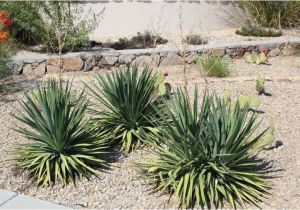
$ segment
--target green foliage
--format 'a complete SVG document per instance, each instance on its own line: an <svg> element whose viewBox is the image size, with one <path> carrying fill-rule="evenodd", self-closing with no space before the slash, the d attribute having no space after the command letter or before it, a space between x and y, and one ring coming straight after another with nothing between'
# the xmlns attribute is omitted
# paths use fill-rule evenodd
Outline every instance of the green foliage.
<svg viewBox="0 0 300 210"><path fill-rule="evenodd" d="M33 3L29 1L6 1L0 3L0 9L3 11L7 11L14 20L14 22L10 28L10 31L13 37L18 41L24 44L28 44L28 45L41 43L46 32L45 29L45 25L39 13L39 8L42 3L37 1Z"/></svg>
<svg viewBox="0 0 300 210"><path fill-rule="evenodd" d="M160 132L156 132L151 135L140 132L140 138L151 138L159 142L158 144L153 144L154 150L154 156L140 165L141 169L155 185L157 190L166 190L170 193L176 194L184 208L193 206L197 204L203 207L211 208L212 206L221 207L225 200L233 207L237 207L238 204L250 203L256 205L261 201L265 193L268 193L268 188L267 181L263 173L264 165L263 160L257 158L258 151L262 149L258 143L261 141L267 130L257 134L256 130L260 125L257 121L257 115L253 113L249 116L248 106L241 108L237 102L234 106L228 106L224 100L214 95L205 95L202 102L202 107L199 107L198 92L195 90L194 99L191 103L189 96L183 90L178 90L176 95L170 106L166 104L166 109L168 118L164 118L164 122L160 123ZM171 119L172 123L168 120Z"/></svg>
<svg viewBox="0 0 300 210"><path fill-rule="evenodd" d="M205 39L199 34L190 34L186 36L184 40L187 43L193 45L203 45L208 43L207 39Z"/></svg>
<svg viewBox="0 0 300 210"><path fill-rule="evenodd" d="M7 75L8 73L8 69L6 65L2 63L1 65L0 63L0 78L1 78Z"/></svg>
<svg viewBox="0 0 300 210"><path fill-rule="evenodd" d="M220 57L210 56L203 56L198 59L198 62L201 66L204 71L208 76L215 77L225 77L229 76L230 72L230 70L229 65L227 61Z"/></svg>
<svg viewBox="0 0 300 210"><path fill-rule="evenodd" d="M263 94L265 90L264 83L265 85L265 79L259 75L258 77L257 75L256 82L256 91L257 91L259 95Z"/></svg>
<svg viewBox="0 0 300 210"><path fill-rule="evenodd" d="M107 136L105 133L97 134L93 133L89 121L84 119L86 114L87 104L82 93L75 101L71 100L72 96L70 83L68 81L64 88L62 80L49 79L46 87L38 87L38 90L32 95L25 94L26 101L22 101L20 104L25 113L21 112L12 115L25 125L25 128L19 127L15 130L31 141L31 142L19 146L16 151L19 161L18 168L29 172L34 178L38 185L46 186L51 185L60 180L67 185L70 181L75 182L76 178L88 177L91 175L97 175L95 168L109 166L103 156L106 152L107 145L106 140Z"/></svg>
<svg viewBox="0 0 300 210"><path fill-rule="evenodd" d="M151 75L152 72L145 66L140 75L138 73L138 66L130 67L128 66L126 69L114 72L111 74L97 74L96 81L93 86L87 86L91 91L94 98L94 108L92 111L94 117L95 127L101 130L104 130L112 134L113 143L121 145L122 150L126 152L130 151L142 143L134 133L138 132L142 129L151 130L155 130L152 119L156 114L155 110L161 108L161 97L154 96L156 77ZM106 108L100 108L102 104Z"/></svg>
<svg viewBox="0 0 300 210"><path fill-rule="evenodd" d="M265 37L277 37L282 36L282 32L280 31L276 31L269 29L267 30L262 28L256 27L242 27L241 30L236 30L236 34L244 36L248 36Z"/></svg>
<svg viewBox="0 0 300 210"><path fill-rule="evenodd" d="M266 63L268 60L268 58L264 52L259 53L259 54L255 52L250 53L246 52L248 53L245 53L244 57L246 61L246 62L251 64L254 63L259 65L262 64Z"/></svg>
<svg viewBox="0 0 300 210"><path fill-rule="evenodd" d="M91 44L87 35L97 27L97 19L99 15L95 14L90 11L86 12L89 14L93 14L88 17L84 15L82 2L76 1L55 1L52 0L48 1L28 1L18 2L14 1L1 3L0 7L5 10L9 11L11 13L11 17L15 19L15 23L13 23L11 31L17 41L26 44L40 44L48 51L58 52L61 44L62 46L62 51L71 51L80 47L87 47Z"/></svg>
<svg viewBox="0 0 300 210"><path fill-rule="evenodd" d="M300 25L300 1L247 1L245 0L241 2L245 8L255 19L261 26L281 28L282 27L296 27Z"/></svg>

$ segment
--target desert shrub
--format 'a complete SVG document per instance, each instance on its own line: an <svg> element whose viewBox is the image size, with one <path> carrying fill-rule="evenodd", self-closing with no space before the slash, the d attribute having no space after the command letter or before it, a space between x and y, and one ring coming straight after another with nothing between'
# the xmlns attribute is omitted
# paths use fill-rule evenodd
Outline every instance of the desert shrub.
<svg viewBox="0 0 300 210"><path fill-rule="evenodd" d="M140 139L136 137L135 132L138 132L142 129L151 130L155 130L152 120L156 113L155 110L161 108L161 97L156 97L154 93L156 86L156 75L152 76L152 71L145 66L140 75L138 73L138 66L128 67L126 69L114 72L111 74L98 74L94 83L90 86L88 86L94 98L94 107L92 111L94 118L95 127L100 130L105 130L112 134L112 143L120 145L123 151L128 152L142 143L143 143ZM101 107L103 104L105 108Z"/></svg>
<svg viewBox="0 0 300 210"><path fill-rule="evenodd" d="M277 31L269 29L265 29L257 27L242 27L241 30L236 30L236 34L244 36L248 36L265 37L277 37L282 36L282 32L281 31Z"/></svg>
<svg viewBox="0 0 300 210"><path fill-rule="evenodd" d="M198 62L202 68L202 69L208 76L215 77L225 77L229 75L230 74L230 70L228 62L224 59L220 57L210 56L203 56L198 59Z"/></svg>
<svg viewBox="0 0 300 210"><path fill-rule="evenodd" d="M81 93L79 97L72 96L71 84L69 82L64 86L62 80L58 81L54 79L50 79L45 87L40 87L30 95L25 93L25 100L20 103L21 107L24 112L19 112L12 115L27 127L22 128L20 127L13 129L32 141L23 145L19 145L16 151L18 158L18 169L27 171L31 174L38 184L43 186L50 185L60 180L65 184L69 183L70 181L75 182L76 178L88 177L97 174L96 167L108 167L107 163L103 156L107 151L106 134L96 134L92 132L92 126L85 117L87 108L87 104L85 98Z"/></svg>
<svg viewBox="0 0 300 210"><path fill-rule="evenodd" d="M134 49L153 48L159 44L164 44L168 42L166 39L164 39L158 35L156 34L154 34L148 31L147 31L143 33L138 32L136 36L134 36L130 39L124 38L120 38L118 42L110 43L106 43L102 44L106 47L109 47L117 50L128 49Z"/></svg>
<svg viewBox="0 0 300 210"><path fill-rule="evenodd" d="M11 27L10 32L15 39L19 42L23 44L29 45L33 45L41 43L46 32L45 25L41 16L39 13L39 8L43 3L37 1L33 3L29 1L6 1L0 3L0 9L6 11L14 18L14 22Z"/></svg>
<svg viewBox="0 0 300 210"><path fill-rule="evenodd" d="M187 35L184 39L185 42L192 45L203 45L208 43L207 39L205 39L199 34L191 34Z"/></svg>
<svg viewBox="0 0 300 210"><path fill-rule="evenodd" d="M1 3L0 7L10 12L13 18L16 20L12 27L11 31L17 41L25 44L34 45L39 44L43 46L46 50L51 51L58 52L61 44L62 51L71 51L77 48L83 47L87 47L91 44L87 35L97 27L97 19L100 14L95 14L90 11L88 11L89 16L84 15L82 3L78 1L62 1L64 2L50 0L52 1L39 1L35 2L31 1L15 2L5 2Z"/></svg>
<svg viewBox="0 0 300 210"><path fill-rule="evenodd" d="M225 100L214 95L206 95L203 97L202 106L199 108L198 93L196 90L192 103L186 92L178 90L172 103L166 106L168 118L164 118L163 122L160 125L160 131L147 136L140 132L140 138L151 138L161 144L153 144L154 150L152 155L148 160L140 164L142 171L153 183L156 187L155 190L165 190L172 194L174 193L179 199L184 208L194 206L195 204L209 208L213 206L217 207L222 207L223 202L226 201L234 208L239 204L250 203L256 205L262 200L263 194L268 192L267 180L263 174L265 163L257 157L258 152L263 148L261 141L266 131L255 133L259 125L256 114L249 114L249 106L241 108L238 103L232 106L226 104Z"/></svg>
<svg viewBox="0 0 300 210"><path fill-rule="evenodd" d="M6 76L8 73L8 68L6 64L9 60L12 55L13 55L14 51L14 45L11 39L10 40L9 28L11 24L12 24L14 20L9 17L10 14L4 11L3 10L0 14L0 78Z"/></svg>
<svg viewBox="0 0 300 210"><path fill-rule="evenodd" d="M300 22L300 2L296 1L242 1L242 3L245 8L255 19L261 26L281 28L282 27L295 27L299 26Z"/></svg>

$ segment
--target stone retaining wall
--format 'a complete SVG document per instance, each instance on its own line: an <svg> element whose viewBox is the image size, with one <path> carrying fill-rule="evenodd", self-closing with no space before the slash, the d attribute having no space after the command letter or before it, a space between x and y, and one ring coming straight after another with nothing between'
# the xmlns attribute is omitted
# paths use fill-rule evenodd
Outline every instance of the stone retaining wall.
<svg viewBox="0 0 300 210"><path fill-rule="evenodd" d="M210 54L214 56L220 56L234 58L241 58L246 52L257 51L266 52L268 56L289 55L293 54L296 48L299 48L300 44L300 39L298 40L288 40L284 42L260 41L253 42L247 41L234 44L213 45L197 46L190 46L186 52L175 48L151 49L128 50L112 51L102 51L88 52L70 53L63 55L62 62L62 67L63 71L90 71L109 70L113 68L136 64L136 65L141 66L147 65L156 67L163 66L190 64L194 64L200 55L205 54ZM30 74L41 75L55 73L59 73L59 58L55 55L40 54L38 55L31 55L15 56L8 65L14 75L26 74L24 75Z"/></svg>

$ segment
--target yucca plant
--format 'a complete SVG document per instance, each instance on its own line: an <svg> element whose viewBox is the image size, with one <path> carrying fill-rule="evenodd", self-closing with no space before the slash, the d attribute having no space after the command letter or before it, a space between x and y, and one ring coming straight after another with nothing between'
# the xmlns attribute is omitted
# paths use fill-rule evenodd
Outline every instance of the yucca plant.
<svg viewBox="0 0 300 210"><path fill-rule="evenodd" d="M258 151L261 150L263 144L259 144L265 134L266 130L260 133L255 133L259 125L256 113L249 116L248 107L241 108L238 103L232 107L224 100L214 95L210 96L206 94L203 99L201 109L198 105L198 93L196 90L192 104L188 95L183 91L179 89L170 107L166 107L169 119L160 125L160 131L151 135L147 133L148 138L159 140L160 144L153 144L155 148L153 156L150 160L140 164L141 169L155 185L157 190L166 190L171 194L175 193L184 208L188 207L192 207L196 204L205 207L211 208L212 206L219 207L223 205L224 201L228 201L232 207L237 207L238 204L250 203L257 205L262 199L264 193L268 193L269 189L263 172L264 165L263 161L257 158ZM139 134L141 138L146 138L142 131ZM172 123L167 122L171 119Z"/></svg>
<svg viewBox="0 0 300 210"><path fill-rule="evenodd" d="M71 94L71 85L68 81L64 86L62 80L49 79L45 87L39 86L36 92L29 94L25 93L25 100L19 103L24 111L12 115L26 126L16 128L15 130L31 141L25 144L19 145L16 151L18 156L18 169L28 171L36 181L38 185L46 186L53 185L56 181L61 181L67 185L70 181L75 182L76 178L89 177L97 174L96 168L101 167L109 167L103 155L107 152L107 145L106 141L107 137L106 133L96 134L92 132L92 127L89 122L85 117L87 108L87 104L85 98L82 93L75 101Z"/></svg>
<svg viewBox="0 0 300 210"><path fill-rule="evenodd" d="M155 95L156 83L156 75L152 75L152 71L147 67L144 67L139 76L138 67L134 66L105 75L99 73L96 77L96 81L90 86L88 85L94 99L94 107L92 111L94 123L96 129L104 130L112 134L112 142L121 145L121 149L126 152L130 151L135 147L142 143L140 139L135 135L141 128L152 131L156 129L152 122L156 114L155 109L160 109L162 106L162 97ZM157 115L155 119L159 121L159 117ZM101 107L102 104L105 108Z"/></svg>

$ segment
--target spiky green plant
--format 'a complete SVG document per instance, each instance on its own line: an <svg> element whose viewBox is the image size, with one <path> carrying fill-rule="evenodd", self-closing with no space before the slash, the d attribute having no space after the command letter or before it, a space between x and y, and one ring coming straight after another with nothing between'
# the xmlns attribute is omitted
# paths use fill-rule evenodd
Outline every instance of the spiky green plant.
<svg viewBox="0 0 300 210"><path fill-rule="evenodd" d="M259 95L263 94L265 91L265 86L264 88L265 80L261 75L258 75L256 79L256 90L258 94Z"/></svg>
<svg viewBox="0 0 300 210"><path fill-rule="evenodd" d="M54 184L57 181L61 181L67 185L70 181L75 182L76 178L88 177L93 174L97 174L96 168L109 166L103 156L107 151L106 134L94 134L88 119L84 119L86 114L87 106L85 98L82 94L75 100L71 100L71 86L68 81L64 87L62 80L49 79L47 83L46 87L39 87L32 95L25 93L25 101L20 102L23 111L12 115L27 127L19 127L13 130L15 130L31 141L28 143L19 145L16 151L19 159L18 168L22 170L27 171L33 176L38 185L46 186Z"/></svg>
<svg viewBox="0 0 300 210"><path fill-rule="evenodd" d="M224 59L220 57L210 56L203 56L198 59L198 62L202 68L202 69L208 76L213 77L225 77L229 76L230 72L230 70L228 62Z"/></svg>
<svg viewBox="0 0 300 210"><path fill-rule="evenodd" d="M202 108L198 107L198 92L195 91L194 101L191 103L188 95L183 90L178 90L173 102L166 109L168 117L172 119L173 123L169 123L167 118L165 122L160 124L160 131L151 135L148 134L148 138L156 139L162 144L153 144L155 149L152 158L140 165L143 171L154 183L158 190L166 190L171 193L175 193L184 207L191 207L196 204L209 208L213 206L220 207L224 201L228 201L235 208L238 204L251 203L256 205L263 199L263 194L269 191L266 178L263 173L264 164L262 160L256 157L261 148L257 148L257 143L261 141L266 131L254 134L259 125L256 113L249 116L248 107L241 108L238 103L231 107L227 105L226 101L213 95L205 95L202 102ZM141 138L146 138L141 131L140 133Z"/></svg>
<svg viewBox="0 0 300 210"><path fill-rule="evenodd" d="M152 71L145 67L138 75L138 67L134 66L105 75L101 74L97 74L96 81L90 86L88 85L94 99L94 108L91 110L94 116L95 127L101 130L106 130L112 134L112 142L121 145L121 149L126 152L130 151L135 147L142 143L140 139L138 139L134 132L138 132L141 128L151 130L156 129L153 125L152 119L156 114L155 109L160 109L161 105L161 97L157 97L154 91L156 87L156 75L152 75ZM100 106L104 104L104 108ZM157 115L156 118L158 120Z"/></svg>

